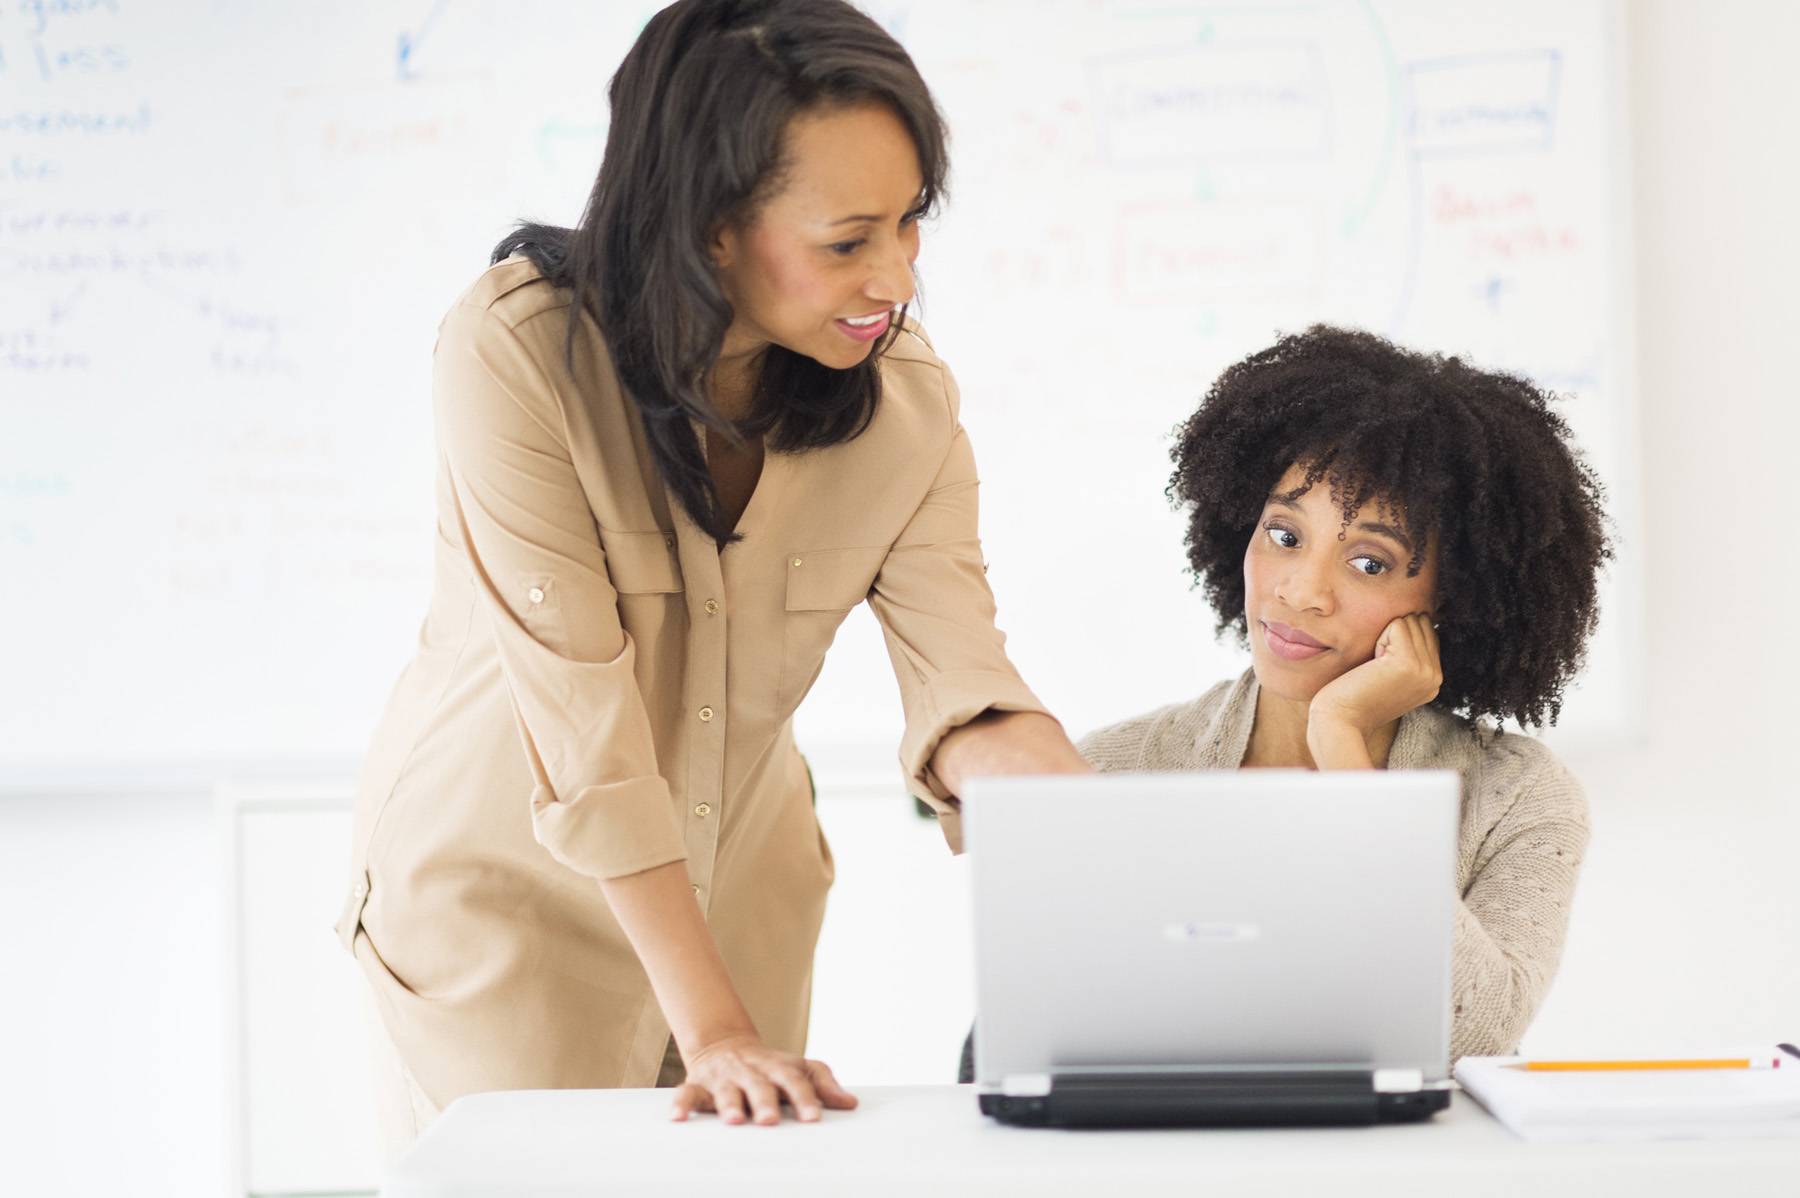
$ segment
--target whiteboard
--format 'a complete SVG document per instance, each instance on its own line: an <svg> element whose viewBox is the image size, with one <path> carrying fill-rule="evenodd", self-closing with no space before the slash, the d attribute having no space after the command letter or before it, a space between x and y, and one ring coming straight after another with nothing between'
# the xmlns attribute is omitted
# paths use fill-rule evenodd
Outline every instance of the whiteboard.
<svg viewBox="0 0 1800 1198"><path fill-rule="evenodd" d="M515 218L575 221L605 143L605 82L656 4L411 0L233 3L50 0L0 7L0 706L0 788L154 789L246 770L348 770L361 753L425 614L433 531L429 359L436 323ZM1168 435L1226 363L1316 319L1343 322L1528 374L1554 389L1609 489L1625 552L1609 580L1590 672L1565 709L1563 736L1625 737L1638 729L1635 445L1619 13L1608 1L1506 3L1480 11L1409 0L1250 5L1011 0L868 4L913 54L952 125L952 199L924 236L922 318L959 379L983 477L983 533L1004 629L1021 672L1074 732L1191 695L1243 665L1184 576L1179 517L1166 506ZM846 624L797 730L825 785L894 788L900 705L873 620L860 608Z"/></svg>

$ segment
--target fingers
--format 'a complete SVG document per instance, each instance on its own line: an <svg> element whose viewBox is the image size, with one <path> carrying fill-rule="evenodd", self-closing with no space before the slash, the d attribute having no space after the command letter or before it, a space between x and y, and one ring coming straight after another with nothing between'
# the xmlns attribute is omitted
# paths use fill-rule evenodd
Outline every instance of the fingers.
<svg viewBox="0 0 1800 1198"><path fill-rule="evenodd" d="M1436 635L1433 630L1429 613L1415 612L1392 619L1377 640L1376 657L1391 653L1398 654L1413 661L1435 661Z"/></svg>
<svg viewBox="0 0 1800 1198"><path fill-rule="evenodd" d="M837 1110L854 1109L858 1104L858 1099L841 1085L828 1065L821 1061L807 1060L804 1064L818 1093L827 1108Z"/></svg>
<svg viewBox="0 0 1800 1198"><path fill-rule="evenodd" d="M1421 629L1422 624L1426 622L1426 617L1421 613L1412 613L1402 620L1406 650L1410 658L1416 663L1424 659L1424 644Z"/></svg>
<svg viewBox="0 0 1800 1198"><path fill-rule="evenodd" d="M730 1081L715 1083L712 1090L712 1097L715 1108L723 1121L729 1124L740 1124L746 1121L747 1114L744 1090Z"/></svg>
<svg viewBox="0 0 1800 1198"><path fill-rule="evenodd" d="M1420 628L1422 644L1427 654L1427 658L1435 665L1439 661L1440 645L1437 624L1430 613L1421 613Z"/></svg>
<svg viewBox="0 0 1800 1198"><path fill-rule="evenodd" d="M670 1118L674 1121L686 1121L693 1112L713 1110L713 1103L705 1088L691 1083L680 1086L675 1092L670 1112Z"/></svg>
<svg viewBox="0 0 1800 1198"><path fill-rule="evenodd" d="M747 1095L755 1123L762 1125L771 1125L779 1122L781 1115L781 1096L776 1086L764 1076L759 1073L748 1077L743 1084L743 1091Z"/></svg>
<svg viewBox="0 0 1800 1198"><path fill-rule="evenodd" d="M830 1069L822 1062L766 1050L698 1059L685 1084L676 1090L669 1118L685 1122L693 1112L716 1110L721 1120L732 1125L750 1122L765 1126L780 1123L783 1103L791 1104L796 1118L803 1122L819 1122L825 1109L848 1110L856 1108L859 1100L843 1088Z"/></svg>
<svg viewBox="0 0 1800 1198"><path fill-rule="evenodd" d="M1409 625L1410 616L1401 616L1393 619L1385 626L1376 643L1375 655L1377 659L1393 654L1403 653L1410 648Z"/></svg>
<svg viewBox="0 0 1800 1198"><path fill-rule="evenodd" d="M1413 661L1421 672L1429 678L1434 698L1442 683L1442 670L1438 639L1430 613L1420 612L1406 618L1410 654Z"/></svg>
<svg viewBox="0 0 1800 1198"><path fill-rule="evenodd" d="M1438 638L1429 612L1414 612L1391 620L1384 628L1377 641L1374 656L1378 659L1391 659L1391 665L1416 678L1420 687L1429 686L1430 693L1417 701L1427 702L1436 695L1442 684L1442 670Z"/></svg>
<svg viewBox="0 0 1800 1198"><path fill-rule="evenodd" d="M802 1061L801 1066L788 1066L771 1072L787 1101L793 1106L797 1118L804 1122L818 1121L821 1114L821 1100Z"/></svg>

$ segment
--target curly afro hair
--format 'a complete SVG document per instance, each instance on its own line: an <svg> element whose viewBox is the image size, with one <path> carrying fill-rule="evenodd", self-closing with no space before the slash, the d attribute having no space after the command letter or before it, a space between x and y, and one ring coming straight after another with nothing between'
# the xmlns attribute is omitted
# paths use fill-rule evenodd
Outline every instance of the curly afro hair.
<svg viewBox="0 0 1800 1198"><path fill-rule="evenodd" d="M1247 645L1243 556L1270 491L1292 465L1306 468L1305 484L1290 499L1324 480L1346 523L1369 501L1398 518L1417 550L1406 568L1416 574L1428 539L1438 547L1438 611L1443 684L1433 705L1466 718L1513 718L1523 725L1555 724L1566 685L1579 670L1597 618L1598 571L1612 556L1600 482L1571 443L1567 423L1550 408L1552 396L1520 377L1477 369L1457 358L1409 352L1374 334L1317 325L1229 366L1177 434L1168 497L1190 514L1185 542L1191 571L1218 615L1218 631Z"/></svg>

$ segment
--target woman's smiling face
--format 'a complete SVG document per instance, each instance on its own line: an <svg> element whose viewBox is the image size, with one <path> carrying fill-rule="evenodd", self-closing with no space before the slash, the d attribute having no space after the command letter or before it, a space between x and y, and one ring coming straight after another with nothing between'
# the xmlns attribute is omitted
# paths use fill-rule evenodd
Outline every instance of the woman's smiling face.
<svg viewBox="0 0 1800 1198"><path fill-rule="evenodd" d="M923 186L915 143L898 117L885 105L868 104L804 114L793 119L787 131L780 188L746 224L722 228L712 251L720 283L735 312L722 357L752 353L773 342L836 369L851 369L866 358L887 329L893 312L914 296L913 262L919 252L918 207Z"/></svg>
<svg viewBox="0 0 1800 1198"><path fill-rule="evenodd" d="M1348 528L1324 478L1294 497L1306 481L1306 470L1291 466L1270 492L1244 555L1245 612L1254 666L1260 686L1283 698L1306 703L1330 681L1373 658L1377 641L1389 623L1407 614L1433 611L1437 572L1436 545L1427 543L1420 570L1409 577L1407 570L1415 549L1393 514L1373 500L1352 515Z"/></svg>

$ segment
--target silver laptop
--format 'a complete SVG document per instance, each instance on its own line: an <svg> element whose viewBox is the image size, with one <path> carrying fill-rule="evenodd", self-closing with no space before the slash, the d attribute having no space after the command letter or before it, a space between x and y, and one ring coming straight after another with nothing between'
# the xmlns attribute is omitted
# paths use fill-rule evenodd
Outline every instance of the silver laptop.
<svg viewBox="0 0 1800 1198"><path fill-rule="evenodd" d="M1451 960L1460 782L1451 771L1255 771L973 779L964 787L964 819L973 875L977 993L976 1078L982 1111L1006 1122L1060 1126L1349 1124L1423 1119L1448 1104Z"/></svg>

